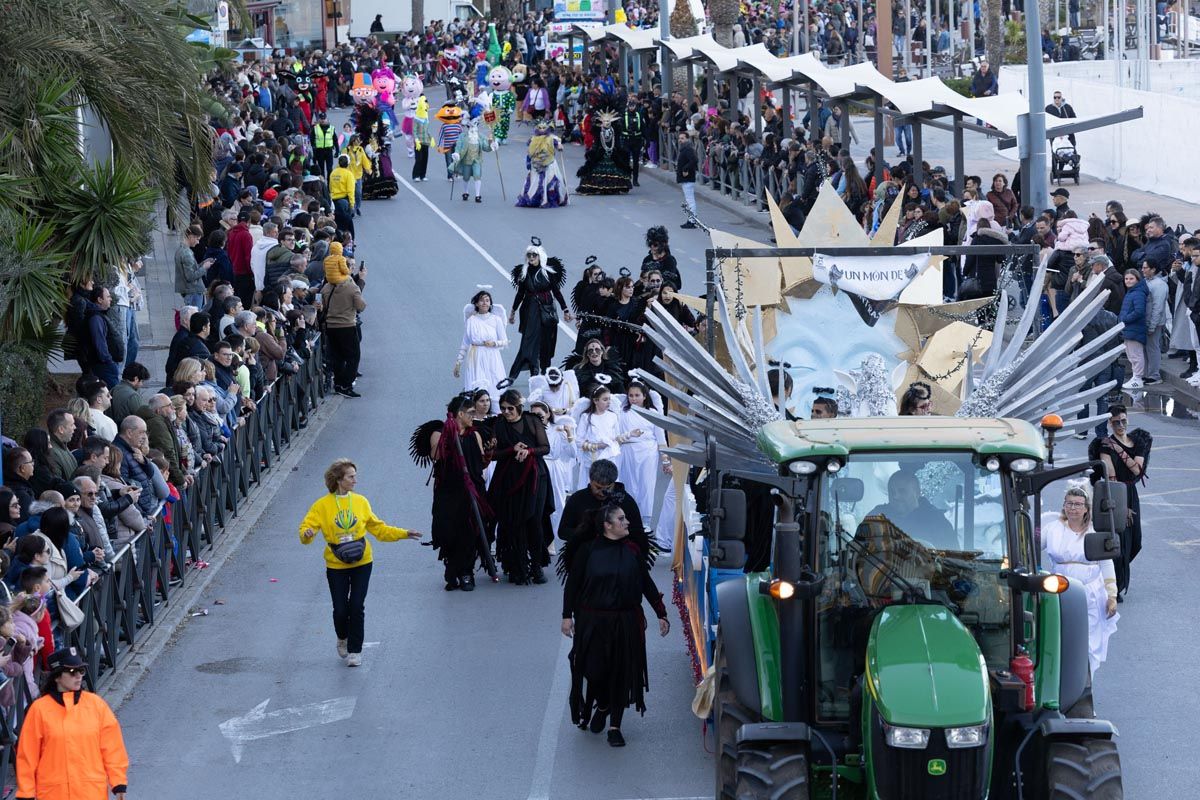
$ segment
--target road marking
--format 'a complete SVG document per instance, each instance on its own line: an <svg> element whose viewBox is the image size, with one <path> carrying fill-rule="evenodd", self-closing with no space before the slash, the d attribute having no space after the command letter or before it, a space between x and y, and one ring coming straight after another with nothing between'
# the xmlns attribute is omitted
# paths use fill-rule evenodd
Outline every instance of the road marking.
<svg viewBox="0 0 1200 800"><path fill-rule="evenodd" d="M1186 492L1191 492L1196 491L1195 487L1187 487L1183 488L1153 493L1143 493L1138 496L1141 498L1150 498L1176 494Z"/></svg>
<svg viewBox="0 0 1200 800"><path fill-rule="evenodd" d="M479 243L468 234L429 199L415 188L412 184L397 173L393 172L394 178L451 228L458 236L478 253L489 264L501 275L506 283L511 281L511 270L506 269L493 258ZM576 341L578 334L564 322L560 321L558 326L572 342Z"/></svg>
<svg viewBox="0 0 1200 800"><path fill-rule="evenodd" d="M1200 548L1200 539L1190 539L1192 540L1176 541L1168 541L1168 543L1177 548L1183 550L1191 548Z"/></svg>
<svg viewBox="0 0 1200 800"><path fill-rule="evenodd" d="M331 698L324 701L267 712L266 708L271 699L264 700L245 715L227 720L219 725L222 735L229 740L235 762L240 763L246 742L341 721L352 716L356 705L356 697Z"/></svg>
<svg viewBox="0 0 1200 800"><path fill-rule="evenodd" d="M559 739L559 731L570 688L570 674L568 660L571 644L571 640L563 636L558 653L552 685L547 701L538 742L536 759L533 772L534 778L527 800L549 800L554 765Z"/></svg>

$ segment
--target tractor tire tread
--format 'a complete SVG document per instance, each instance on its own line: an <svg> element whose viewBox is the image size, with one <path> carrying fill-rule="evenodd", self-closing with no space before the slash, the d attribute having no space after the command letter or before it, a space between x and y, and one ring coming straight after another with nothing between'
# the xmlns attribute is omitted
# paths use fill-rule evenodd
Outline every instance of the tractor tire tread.
<svg viewBox="0 0 1200 800"><path fill-rule="evenodd" d="M796 750L794 744L751 746L743 745L739 750L737 772L736 800L809 800L809 788L808 761L805 754Z"/></svg>
<svg viewBox="0 0 1200 800"><path fill-rule="evenodd" d="M1048 779L1048 797L1052 800L1123 800L1122 776L1118 748L1112 740L1096 739L1082 742L1051 742L1049 746L1047 767Z"/></svg>

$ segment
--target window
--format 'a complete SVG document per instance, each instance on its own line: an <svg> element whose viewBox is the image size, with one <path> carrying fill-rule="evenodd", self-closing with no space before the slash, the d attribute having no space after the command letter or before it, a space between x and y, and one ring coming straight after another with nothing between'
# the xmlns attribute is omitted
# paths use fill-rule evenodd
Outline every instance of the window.
<svg viewBox="0 0 1200 800"><path fill-rule="evenodd" d="M999 579L999 572L1008 565L1002 477L976 464L971 453L921 453L853 455L839 472L825 474L821 480L818 514L817 564L826 579L817 609L819 716L827 720L845 720L849 713L849 692L863 669L868 636L877 611L888 604L910 601L942 603L952 610L974 635L990 667L1007 666L1010 647L1010 593Z"/></svg>

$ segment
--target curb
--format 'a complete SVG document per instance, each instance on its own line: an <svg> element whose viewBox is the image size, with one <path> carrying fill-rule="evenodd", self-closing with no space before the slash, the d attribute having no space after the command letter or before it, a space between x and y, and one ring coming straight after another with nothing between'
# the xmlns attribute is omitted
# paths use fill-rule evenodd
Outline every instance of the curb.
<svg viewBox="0 0 1200 800"><path fill-rule="evenodd" d="M163 608L162 614L147 638L132 647L125 655L126 660L110 683L99 693L115 711L133 694L139 682L151 669L155 661L171 642L182 627L195 603L215 579L222 567L260 520L277 493L299 462L308 452L330 419L344 401L341 396L331 394L316 412L310 414L307 429L293 433L292 445L276 463L272 472L243 503L235 524L225 529L209 555L207 570L194 571L195 575Z"/></svg>
<svg viewBox="0 0 1200 800"><path fill-rule="evenodd" d="M756 211L752 208L728 199L723 195L697 184L696 198L698 207L701 203L713 205L728 213L738 217L745 222L770 232L769 215L764 212ZM661 182L677 188L673 170L658 168L650 169L642 168L638 177L645 177L649 176Z"/></svg>

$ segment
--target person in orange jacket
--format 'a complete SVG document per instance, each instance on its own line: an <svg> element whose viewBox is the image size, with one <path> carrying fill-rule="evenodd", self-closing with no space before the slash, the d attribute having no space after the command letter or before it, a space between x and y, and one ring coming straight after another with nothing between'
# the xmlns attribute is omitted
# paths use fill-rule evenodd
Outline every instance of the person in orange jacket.
<svg viewBox="0 0 1200 800"><path fill-rule="evenodd" d="M126 800L128 758L119 724L113 712L101 697L82 688L86 667L77 649L71 646L55 652L50 659L50 670L43 680L42 695L29 707L20 731L20 743L17 756L16 800L106 800L110 787L116 800Z"/></svg>

